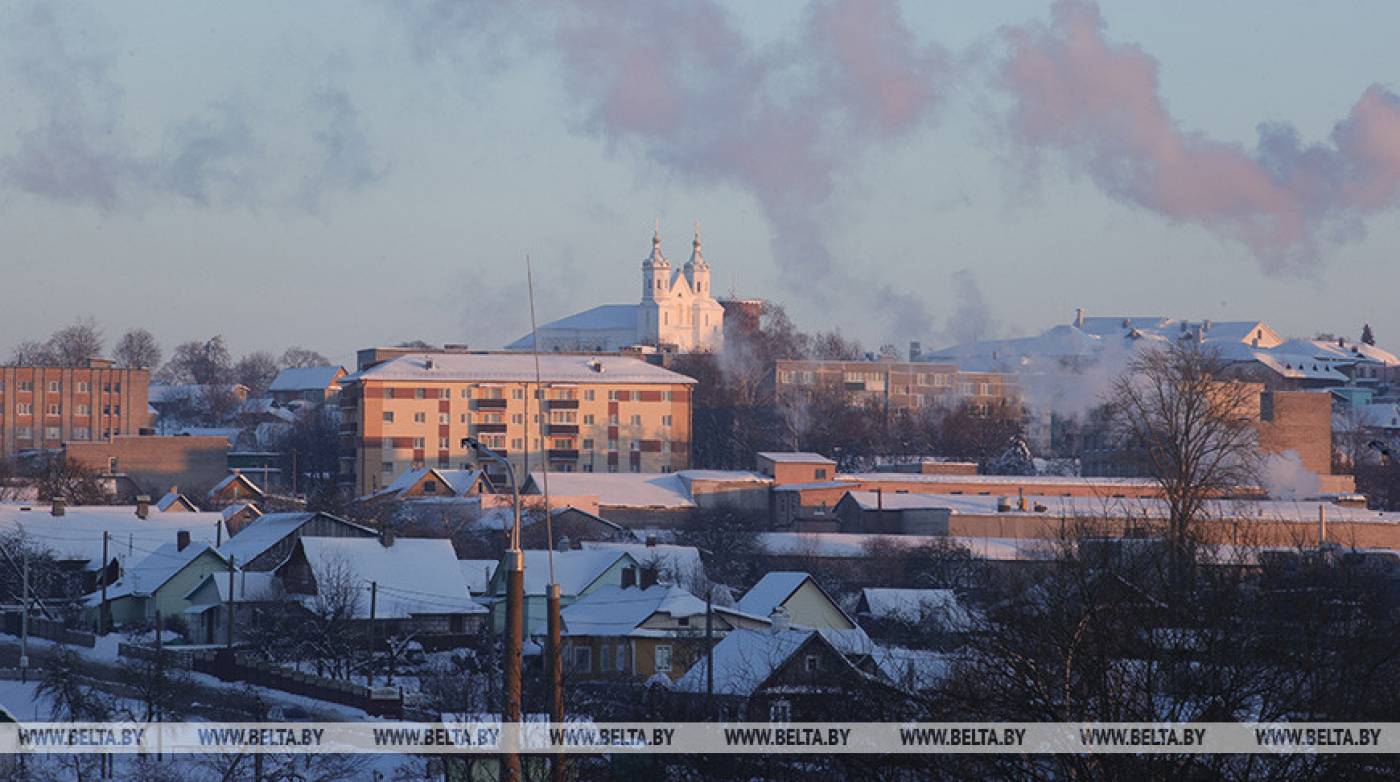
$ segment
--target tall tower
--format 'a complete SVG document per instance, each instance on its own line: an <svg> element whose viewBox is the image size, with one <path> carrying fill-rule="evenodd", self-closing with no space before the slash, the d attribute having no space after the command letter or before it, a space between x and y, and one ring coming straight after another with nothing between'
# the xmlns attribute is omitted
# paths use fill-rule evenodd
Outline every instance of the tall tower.
<svg viewBox="0 0 1400 782"><path fill-rule="evenodd" d="M695 225L695 233L692 254L683 268L683 272L689 286L695 295L702 298L709 297L710 293L710 267L704 259L701 250L701 243L699 237L699 226L698 221Z"/></svg>
<svg viewBox="0 0 1400 782"><path fill-rule="evenodd" d="M659 218L655 225L651 254L642 262L642 271L643 285L642 298L643 302L653 301L665 297L669 292L671 274L669 264L664 257L660 249L659 228Z"/></svg>

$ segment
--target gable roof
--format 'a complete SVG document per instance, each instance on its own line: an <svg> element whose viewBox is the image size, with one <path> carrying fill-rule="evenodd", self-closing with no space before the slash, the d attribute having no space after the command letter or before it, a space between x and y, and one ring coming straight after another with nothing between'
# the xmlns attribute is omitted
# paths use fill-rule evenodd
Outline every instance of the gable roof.
<svg viewBox="0 0 1400 782"><path fill-rule="evenodd" d="M866 588L862 592L861 602L872 618L892 620L909 623L919 622L937 618L942 626L949 629L967 629L971 623L971 616L958 600L953 590L938 589Z"/></svg>
<svg viewBox="0 0 1400 782"><path fill-rule="evenodd" d="M163 512L192 512L198 510L196 506L181 494L172 490L164 495L156 504L157 509Z"/></svg>
<svg viewBox="0 0 1400 782"><path fill-rule="evenodd" d="M44 509L22 510L30 505L0 504L0 532L17 531L55 553L61 560L86 562L89 567L99 568L103 550L103 532L108 533L109 557L124 562L137 560L162 545L175 541L178 531L189 531L192 545L211 544L224 534L222 516L217 513L200 512L184 514L151 513L146 519L137 517L134 506L68 506L63 516L56 517Z"/></svg>
<svg viewBox="0 0 1400 782"><path fill-rule="evenodd" d="M298 544L318 583L323 584L329 570L345 565L354 583L364 590L362 599L356 601L355 618L369 618L369 588L372 583L376 586L375 616L382 619L405 618L415 614L485 613L487 609L475 602L469 593L451 542L445 539L397 538L387 547L377 539L301 537Z"/></svg>
<svg viewBox="0 0 1400 782"><path fill-rule="evenodd" d="M624 564L637 565L634 559L624 551L596 550L580 549L553 553L555 577L563 595L579 595L590 587L620 560L627 560ZM544 595L549 582L550 566L549 560L551 552L544 550L524 550L525 595ZM504 578L504 569L498 567L493 576L493 580Z"/></svg>
<svg viewBox="0 0 1400 782"><path fill-rule="evenodd" d="M835 658L845 660L820 634L813 630L791 629L779 632L768 630L741 630L732 630L713 647L712 654L714 665L714 692L723 695L750 696L757 690L787 661L800 651L812 644L819 644L827 648ZM676 689L689 692L706 692L708 661L703 655L675 684Z"/></svg>
<svg viewBox="0 0 1400 782"><path fill-rule="evenodd" d="M676 585L654 585L644 589L635 586L626 588L610 585L601 588L583 597L561 610L564 634L575 636L597 636L666 637L674 635L673 631L640 627L648 620L660 612L675 618L705 617L706 602ZM735 609L713 606L715 614L743 615ZM746 617L751 620L766 621L763 617Z"/></svg>
<svg viewBox="0 0 1400 782"><path fill-rule="evenodd" d="M648 544L598 541L584 541L580 544L584 550L626 551L641 566L656 565L661 577L681 586L697 588L705 582L704 568L698 547L669 544Z"/></svg>
<svg viewBox="0 0 1400 782"><path fill-rule="evenodd" d="M373 499L395 494L399 500L406 498L409 492L430 474L451 491L433 498L464 496L478 480L487 480L487 485L490 489L489 480L482 471L439 468L413 468L400 473L389 485L368 496Z"/></svg>
<svg viewBox="0 0 1400 782"><path fill-rule="evenodd" d="M135 564L126 569L120 578L107 588L106 597L108 601L125 596L144 596L152 594L207 551L222 562L228 562L213 546L191 544L180 550L175 542L162 545ZM101 601L101 593L95 593L97 599Z"/></svg>
<svg viewBox="0 0 1400 782"><path fill-rule="evenodd" d="M237 482L246 485L259 496L263 494L262 490L246 476L239 472L234 472L227 476L216 484L206 494L206 498L212 498L222 490L231 484Z"/></svg>
<svg viewBox="0 0 1400 782"><path fill-rule="evenodd" d="M274 592L274 586L279 580L273 573L267 572L237 570L233 577L234 599L238 601L260 600ZM212 599L218 604L226 603L229 599L229 577L227 573L211 573L182 597L187 601L207 584L212 583Z"/></svg>
<svg viewBox="0 0 1400 782"><path fill-rule="evenodd" d="M811 579L810 573L790 571L774 571L766 574L747 592L738 600L737 607L745 613L766 617L770 615L774 609L785 602L807 581Z"/></svg>
<svg viewBox="0 0 1400 782"><path fill-rule="evenodd" d="M362 530L372 535L377 535L373 530L329 515L316 512L281 512L265 514L253 520L223 545L220 550L225 557L233 557L238 565L245 565L300 529L304 525L318 516L324 515L348 526Z"/></svg>
<svg viewBox="0 0 1400 782"><path fill-rule="evenodd" d="M342 366L326 366L282 369L269 387L269 391L296 392L310 390L324 390L330 388L345 371Z"/></svg>

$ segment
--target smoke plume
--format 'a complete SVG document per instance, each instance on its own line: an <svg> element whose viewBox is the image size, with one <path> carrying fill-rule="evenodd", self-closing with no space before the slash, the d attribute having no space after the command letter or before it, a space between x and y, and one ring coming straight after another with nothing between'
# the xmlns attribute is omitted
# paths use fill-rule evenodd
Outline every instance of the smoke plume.
<svg viewBox="0 0 1400 782"><path fill-rule="evenodd" d="M1360 234L1360 217L1395 205L1400 191L1400 97L1376 85L1365 91L1347 118L1336 125L1327 144L1305 145L1291 126L1276 123L1260 125L1258 147L1252 151L1181 130L1159 94L1156 61L1136 46L1108 42L1097 5L1063 0L1054 7L1050 25L1025 25L1006 34L1009 51L1000 76L1016 102L1008 125L1013 138L1036 149L1055 149L1067 155L1107 194L1181 222L1196 224L1247 247L1266 271L1297 271L1316 261L1320 250Z"/></svg>

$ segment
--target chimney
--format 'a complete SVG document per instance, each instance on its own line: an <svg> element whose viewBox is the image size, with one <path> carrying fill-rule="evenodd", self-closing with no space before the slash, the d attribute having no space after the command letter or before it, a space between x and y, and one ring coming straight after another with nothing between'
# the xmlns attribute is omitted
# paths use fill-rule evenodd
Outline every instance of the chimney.
<svg viewBox="0 0 1400 782"><path fill-rule="evenodd" d="M781 633L791 629L791 622L790 615L784 607L780 606L776 606L769 615L773 633Z"/></svg>
<svg viewBox="0 0 1400 782"><path fill-rule="evenodd" d="M379 537L379 541L384 548L392 548L395 542L395 534L391 531L383 531Z"/></svg>
<svg viewBox="0 0 1400 782"><path fill-rule="evenodd" d="M560 552L566 552L570 550L571 546L571 541L567 535L561 535L557 542L555 551Z"/></svg>
<svg viewBox="0 0 1400 782"><path fill-rule="evenodd" d="M150 499L149 495L141 495L136 498L136 515L142 519L147 519L149 515Z"/></svg>
<svg viewBox="0 0 1400 782"><path fill-rule="evenodd" d="M646 537L645 545L650 548L653 548L657 546L657 536L654 534L648 534L647 539Z"/></svg>
<svg viewBox="0 0 1400 782"><path fill-rule="evenodd" d="M643 565L640 571L640 588L646 589L658 584L658 569L654 566Z"/></svg>
<svg viewBox="0 0 1400 782"><path fill-rule="evenodd" d="M1077 309L1073 325L1077 328L1082 328L1084 323L1084 309L1080 308Z"/></svg>
<svg viewBox="0 0 1400 782"><path fill-rule="evenodd" d="M909 344L909 362L917 362L921 353L921 343L918 341L911 341Z"/></svg>
<svg viewBox="0 0 1400 782"><path fill-rule="evenodd" d="M191 536L189 530L178 530L176 539L177 547L177 551L183 551L188 547L191 541Z"/></svg>
<svg viewBox="0 0 1400 782"><path fill-rule="evenodd" d="M58 517L64 516L66 511L64 498L58 497L54 497L52 500L52 507L51 512L53 516Z"/></svg>

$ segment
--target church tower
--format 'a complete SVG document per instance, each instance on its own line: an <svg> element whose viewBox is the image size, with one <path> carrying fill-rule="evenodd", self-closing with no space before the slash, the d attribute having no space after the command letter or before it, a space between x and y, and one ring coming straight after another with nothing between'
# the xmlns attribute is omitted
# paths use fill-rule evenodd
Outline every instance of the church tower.
<svg viewBox="0 0 1400 782"><path fill-rule="evenodd" d="M710 269L701 252L701 245L699 237L699 226L697 221L695 228L692 253L688 261L683 268L683 273L692 292L699 298L708 298L710 294Z"/></svg>
<svg viewBox="0 0 1400 782"><path fill-rule="evenodd" d="M666 298L670 292L671 273L669 264L664 257L660 249L659 224L659 219L655 227L651 254L642 262L642 274L643 282L642 301L647 302Z"/></svg>

